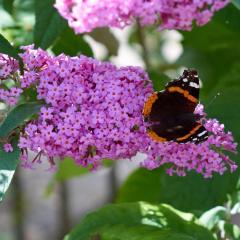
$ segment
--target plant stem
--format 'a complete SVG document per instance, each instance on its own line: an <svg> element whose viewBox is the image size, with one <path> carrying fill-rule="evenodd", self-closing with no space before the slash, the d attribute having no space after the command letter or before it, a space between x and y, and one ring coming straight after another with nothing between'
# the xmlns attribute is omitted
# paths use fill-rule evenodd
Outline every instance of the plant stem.
<svg viewBox="0 0 240 240"><path fill-rule="evenodd" d="M18 168L15 173L13 180L13 212L14 224L14 228L15 236L16 240L23 240L27 238L25 238L24 225L24 218L25 216L23 204L23 196L22 192L23 192L20 174L20 169Z"/></svg>
<svg viewBox="0 0 240 240"><path fill-rule="evenodd" d="M139 21L137 21L137 31L139 42L142 48L143 54L143 58L146 68L147 71L150 71L150 65L149 54L147 46L145 33L144 29L145 28L141 26Z"/></svg>
<svg viewBox="0 0 240 240"><path fill-rule="evenodd" d="M110 187L109 185L110 192L109 201L112 202L113 202L116 196L118 188L117 177L118 168L117 167L117 162L111 167L110 171L109 180Z"/></svg>
<svg viewBox="0 0 240 240"><path fill-rule="evenodd" d="M63 239L63 237L67 234L70 229L70 221L69 202L68 185L66 181L64 181L59 184L59 217L58 215L59 221L59 227L58 232L59 236L58 239Z"/></svg>

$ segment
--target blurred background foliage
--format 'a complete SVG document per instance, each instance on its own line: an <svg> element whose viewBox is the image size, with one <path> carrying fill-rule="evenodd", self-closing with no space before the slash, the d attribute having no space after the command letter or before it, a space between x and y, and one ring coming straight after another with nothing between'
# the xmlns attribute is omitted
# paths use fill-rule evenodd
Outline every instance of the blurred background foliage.
<svg viewBox="0 0 240 240"><path fill-rule="evenodd" d="M119 30L103 28L97 29L90 33L77 35L69 28L65 20L60 17L53 6L55 0L0 0L0 34L6 38L16 49L23 45L34 44L55 54L65 53L71 56L82 54L102 60L110 60L117 64L116 57L120 56L123 44L128 45L132 50L121 57L128 62L129 54L135 54L138 60L136 64L144 66L153 82L155 90L161 90L169 79L177 77L181 72L183 68L194 68L198 70L202 85L200 101L205 105L208 116L218 119L225 124L227 129L232 131L238 143L240 139L240 129L239 125L240 111L240 18L239 1L234 1L235 6L231 4L216 14L210 23L202 27L195 27L191 32L173 31L157 31L155 27L142 28L137 24L127 29L124 41L120 39ZM239 219L233 218L240 212L239 197L239 170L233 174L229 173L209 179L204 179L195 173L191 173L186 177L180 178L175 176L169 177L163 168L150 171L143 169L136 169L121 186L117 193L116 176L117 169L115 165L106 160L106 167L111 168L112 173L109 180L112 184L112 198L116 204L110 205L86 217L65 239L82 239L100 240L143 239L149 240L160 239L230 239L240 239ZM60 163L57 171L50 182L46 190L46 195L50 196L58 184L62 189L62 206L65 206L63 216L69 215L67 207L68 196L65 184L69 179L87 174L90 171L76 166L71 159L66 159ZM16 239L24 239L24 227L20 225L24 222L24 209L15 201L16 212L23 216L15 216L16 223L22 222L18 227ZM18 119L17 124L21 124L24 120L34 113L28 109L22 119ZM0 164L10 160L12 156L5 156L0 151ZM63 221L62 225L64 229L60 235L63 236L69 229L69 224ZM5 52L4 43L0 40L0 51ZM19 200L24 192L18 191L15 199ZM239 163L239 154L230 157ZM13 171L16 167L16 156L12 163ZM34 96L34 89L25 94ZM190 212L196 216L188 215L179 211ZM96 46L104 51L97 53ZM16 122L10 121L10 129ZM21 189L20 185L15 183L15 192L17 187ZM0 240L5 239L0 233ZM147 201L149 205L139 201ZM19 181L15 175L15 182Z"/></svg>

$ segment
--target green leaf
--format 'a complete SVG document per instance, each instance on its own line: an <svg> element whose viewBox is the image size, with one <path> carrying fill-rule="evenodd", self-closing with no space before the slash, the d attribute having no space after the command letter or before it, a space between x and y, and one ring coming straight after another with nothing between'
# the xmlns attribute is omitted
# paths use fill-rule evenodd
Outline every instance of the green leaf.
<svg viewBox="0 0 240 240"><path fill-rule="evenodd" d="M0 53L6 54L16 59L19 59L18 53L16 49L10 44L6 38L4 38L0 33Z"/></svg>
<svg viewBox="0 0 240 240"><path fill-rule="evenodd" d="M240 240L240 229L237 225L225 222L223 228L224 226L225 235L227 236L226 239L229 239Z"/></svg>
<svg viewBox="0 0 240 240"><path fill-rule="evenodd" d="M219 83L213 89L210 94L210 98L213 98L216 93L220 93L220 96L216 98L212 104L207 108L207 110L209 117L216 117L225 124L227 130L231 130L234 134L236 141L240 141L239 121L240 117L240 105L235 103L240 103L240 61L236 61L232 66L232 68L224 75L219 79ZM240 160L239 153L236 157Z"/></svg>
<svg viewBox="0 0 240 240"><path fill-rule="evenodd" d="M231 0L232 3L239 9L240 9L240 0Z"/></svg>
<svg viewBox="0 0 240 240"><path fill-rule="evenodd" d="M193 172L188 173L187 177L169 176L166 174L165 169L163 167L151 171L144 169L138 169L131 175L123 185L120 190L117 198L117 202L125 202L146 201L156 203L166 203L183 211L194 212L197 214L201 214L205 211L218 205L223 205L227 200L227 194L234 192L238 178L238 173L230 174L232 173L226 173L222 176L218 175L214 175L212 179L205 179L200 175Z"/></svg>
<svg viewBox="0 0 240 240"><path fill-rule="evenodd" d="M240 16L240 11L230 4L229 6L223 9L216 14L211 22L203 27L197 28L190 32L183 32L183 45L184 49L183 54L179 62L183 65L198 69L204 87L201 90L201 101L205 104L208 117L212 118L216 118L225 125L226 131L231 130L237 143L240 139L239 125L240 109L238 102L240 101L239 90L240 92L240 80L239 82L240 66L239 62L240 56L239 42L240 34L240 24L239 20ZM236 182L237 172L233 175L224 175L218 186L224 186L221 198L208 206L208 209L218 205L222 205L226 200L226 193L234 193L233 187L236 187ZM239 154L235 156L231 156L231 159L240 162ZM224 182L227 178L227 182L230 180L229 184L233 184L232 187L226 187ZM209 190L208 200L212 195ZM221 94L215 100L214 98L219 93Z"/></svg>
<svg viewBox="0 0 240 240"><path fill-rule="evenodd" d="M55 179L58 181L64 181L74 177L80 176L84 174L89 173L89 168L84 168L80 166L77 166L75 162L70 158L66 158L59 163L59 167L57 172L55 176Z"/></svg>
<svg viewBox="0 0 240 240"><path fill-rule="evenodd" d="M240 202L239 202L235 204L234 205L231 210L231 214L234 215L240 213Z"/></svg>
<svg viewBox="0 0 240 240"><path fill-rule="evenodd" d="M172 230L165 230L159 229L155 227L143 225L137 226L129 226L125 225L121 224L123 225L115 225L110 227L108 226L99 230L97 234L93 234L90 239L93 240L122 240L120 239L126 240L124 239L133 240L167 240L192 240L196 239L191 236L186 234L176 233ZM98 233L100 232L101 234Z"/></svg>
<svg viewBox="0 0 240 240"><path fill-rule="evenodd" d="M89 33L89 35L96 41L103 44L107 49L110 56L117 56L119 47L119 43L116 37L112 34L108 28L98 28Z"/></svg>
<svg viewBox="0 0 240 240"><path fill-rule="evenodd" d="M64 53L71 56L75 56L81 53L82 54L83 54L90 57L93 56L93 52L91 48L88 43L84 40L83 35L76 35L73 31L73 30L68 27L60 36L54 45L52 49L55 54L58 55L62 53Z"/></svg>
<svg viewBox="0 0 240 240"><path fill-rule="evenodd" d="M203 240L207 239L209 240L214 239L210 232L205 228L199 224L193 215L181 212L167 205L153 205L143 202L138 203L114 204L108 205L95 212L88 215L82 220L80 224L75 227L65 239L66 240L92 240L96 239L107 240L124 240L147 239L151 240L156 239L182 239ZM140 233L142 234L142 238L140 238Z"/></svg>
<svg viewBox="0 0 240 240"><path fill-rule="evenodd" d="M34 39L35 47L41 47L42 49L46 49L53 44L55 40L56 40L66 27L67 25L66 21L59 15L57 11L54 7L55 0L45 0L43 1L35 0L35 11L36 21L34 29Z"/></svg>
<svg viewBox="0 0 240 240"><path fill-rule="evenodd" d="M91 170L91 167L83 168L82 166L78 166L74 161L72 158L65 158L64 160L60 161L58 169L55 176L55 180L60 181L65 181L75 177L78 177L85 174L91 173L90 168ZM102 166L107 168L112 166L114 162L108 159L104 159L102 163Z"/></svg>
<svg viewBox="0 0 240 240"><path fill-rule="evenodd" d="M6 153L3 149L3 144L0 145L0 201L2 201L3 197L5 194L9 186L13 176L16 168L18 164L20 154L20 150L17 146L17 140L15 140L13 144L13 147L14 151L9 153Z"/></svg>
<svg viewBox="0 0 240 240"><path fill-rule="evenodd" d="M43 105L44 104L42 104L38 102L29 102L17 106L10 112L4 121L0 126L0 138L4 138L5 137L12 131L19 126L23 124L26 120L30 119L33 115L38 113Z"/></svg>
<svg viewBox="0 0 240 240"><path fill-rule="evenodd" d="M15 0L4 0L2 1L3 7L9 14L12 14L13 10L13 4Z"/></svg>
<svg viewBox="0 0 240 240"><path fill-rule="evenodd" d="M200 222L209 229L211 230L217 225L220 220L225 220L228 213L228 210L224 207L220 206L214 207L216 208L211 209L203 214L199 219Z"/></svg>
<svg viewBox="0 0 240 240"><path fill-rule="evenodd" d="M16 0L16 4L17 16L19 13L19 17L24 15L26 16L26 15L30 16L27 14L32 13L30 14L34 13L34 0Z"/></svg>
<svg viewBox="0 0 240 240"><path fill-rule="evenodd" d="M21 58L19 57L18 52L8 41L6 38L4 38L0 33L0 53L6 54L16 59L17 60L18 60L20 67L21 72L23 72L23 63Z"/></svg>
<svg viewBox="0 0 240 240"><path fill-rule="evenodd" d="M66 158L61 161L60 161L58 169L52 180L49 182L45 190L44 196L47 197L48 197L53 193L57 183L58 182L66 181L76 177L81 177L82 175L89 174L91 173L90 168L92 167L84 168L76 164L73 159L69 158ZM111 167L113 165L113 161L112 161L108 159L104 159L102 165L107 168L107 167Z"/></svg>
<svg viewBox="0 0 240 240"><path fill-rule="evenodd" d="M163 90L167 82L168 83L170 80L170 78L166 75L162 73L159 72L159 69L158 71L154 70L150 70L149 75L150 79L152 80L154 89L155 91L159 91Z"/></svg>
<svg viewBox="0 0 240 240"><path fill-rule="evenodd" d="M221 77L229 72L235 62L239 61L240 55L239 41L240 35L240 12L234 6L230 5L216 13L212 21L208 24L200 28L198 26L189 32L182 32L183 38L183 45L184 51L178 63L182 65L199 70L199 74L203 83L203 87L201 91L202 96L208 96L209 92L217 85Z"/></svg>

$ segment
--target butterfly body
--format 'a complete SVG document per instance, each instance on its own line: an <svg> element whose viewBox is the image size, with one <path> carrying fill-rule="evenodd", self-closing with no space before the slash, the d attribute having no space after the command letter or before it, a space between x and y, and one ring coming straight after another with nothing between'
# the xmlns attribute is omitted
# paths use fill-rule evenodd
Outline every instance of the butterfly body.
<svg viewBox="0 0 240 240"><path fill-rule="evenodd" d="M178 79L172 81L167 84L165 90L154 93L149 97L144 106L143 115L149 126L147 130L150 137L155 140L160 142L171 141L175 141L181 143L190 142L199 143L206 140L208 136L208 133L200 121L201 116L193 113L198 103L199 93L199 79L195 70L185 70L182 76Z"/></svg>

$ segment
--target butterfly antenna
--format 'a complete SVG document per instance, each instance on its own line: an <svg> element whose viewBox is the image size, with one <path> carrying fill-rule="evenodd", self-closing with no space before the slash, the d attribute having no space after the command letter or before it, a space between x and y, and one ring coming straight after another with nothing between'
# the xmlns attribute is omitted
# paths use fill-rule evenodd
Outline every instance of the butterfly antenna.
<svg viewBox="0 0 240 240"><path fill-rule="evenodd" d="M206 110L211 104L212 106L212 104L216 99L219 95L220 97L220 93L218 92L212 99L205 108Z"/></svg>

